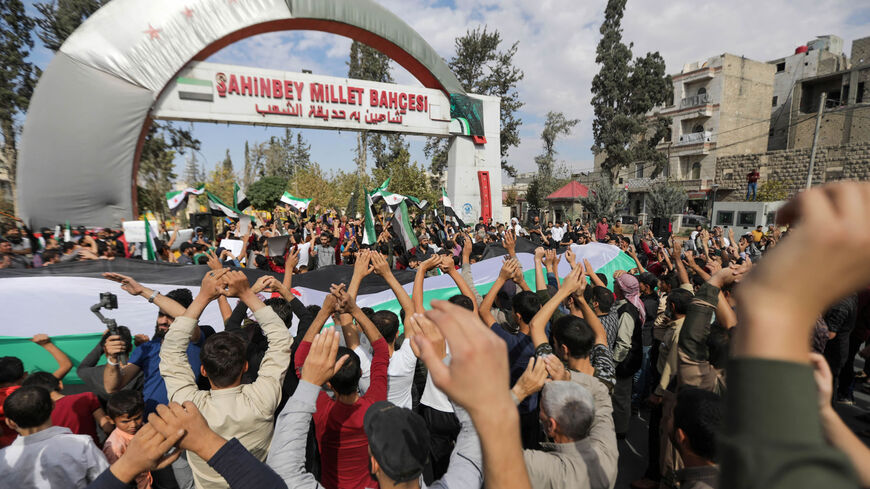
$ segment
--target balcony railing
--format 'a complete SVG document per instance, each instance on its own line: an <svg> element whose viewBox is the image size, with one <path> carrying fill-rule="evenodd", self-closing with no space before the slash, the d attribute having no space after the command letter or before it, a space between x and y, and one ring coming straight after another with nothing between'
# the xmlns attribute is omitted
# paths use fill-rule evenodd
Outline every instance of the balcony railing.
<svg viewBox="0 0 870 489"><path fill-rule="evenodd" d="M676 145L683 145L703 143L709 143L714 142L713 133L710 131L703 131L705 132L688 133L681 135L677 141Z"/></svg>
<svg viewBox="0 0 870 489"><path fill-rule="evenodd" d="M682 109L703 105L710 103L710 99L707 93L687 97L682 99L680 104Z"/></svg>

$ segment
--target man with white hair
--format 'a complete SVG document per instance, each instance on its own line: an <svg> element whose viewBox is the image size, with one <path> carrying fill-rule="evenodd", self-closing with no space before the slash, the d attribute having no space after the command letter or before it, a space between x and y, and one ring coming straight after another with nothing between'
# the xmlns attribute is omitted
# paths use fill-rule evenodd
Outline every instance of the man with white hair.
<svg viewBox="0 0 870 489"><path fill-rule="evenodd" d="M543 430L554 442L542 444L543 450L524 450L524 458L533 488L568 489L611 489L615 484L618 467L618 451L612 415L612 403L607 389L601 381L587 374L572 372L572 381L550 381L546 383L547 369L538 367L546 362L542 356L535 362L530 362L529 368L517 382L512 392L518 399L543 386L540 404L540 419Z"/></svg>

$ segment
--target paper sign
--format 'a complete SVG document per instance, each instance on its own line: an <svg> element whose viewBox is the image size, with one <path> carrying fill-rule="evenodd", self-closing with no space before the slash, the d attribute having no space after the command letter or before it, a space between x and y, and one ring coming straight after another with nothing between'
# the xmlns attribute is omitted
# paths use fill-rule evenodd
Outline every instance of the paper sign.
<svg viewBox="0 0 870 489"><path fill-rule="evenodd" d="M145 226L145 221L126 221L122 223L123 227L125 240L129 243L144 242L146 241Z"/></svg>
<svg viewBox="0 0 870 489"><path fill-rule="evenodd" d="M248 232L251 226L251 222L249 218L244 217L239 220L238 230L237 231L237 235L241 236L245 236Z"/></svg>
<svg viewBox="0 0 870 489"><path fill-rule="evenodd" d="M182 243L187 242L192 238L193 234L193 229L182 229L178 230L178 234L176 240L171 246L171 250L179 250Z"/></svg>
<svg viewBox="0 0 870 489"><path fill-rule="evenodd" d="M269 251L269 256L283 256L286 247L289 240L289 236L278 236L276 237L267 238L267 242Z"/></svg>
<svg viewBox="0 0 870 489"><path fill-rule="evenodd" d="M238 257L240 254L245 243L241 240L224 239L220 242L219 247L226 249L230 251L234 257Z"/></svg>

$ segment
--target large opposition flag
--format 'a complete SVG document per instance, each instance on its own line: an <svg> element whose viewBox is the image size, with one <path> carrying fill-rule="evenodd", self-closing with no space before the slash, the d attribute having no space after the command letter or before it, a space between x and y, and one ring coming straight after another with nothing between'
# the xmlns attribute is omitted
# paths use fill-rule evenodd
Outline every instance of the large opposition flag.
<svg viewBox="0 0 870 489"><path fill-rule="evenodd" d="M246 196L244 192L238 184L234 182L234 208L237 210L242 212L251 207L251 204L249 200Z"/></svg>
<svg viewBox="0 0 870 489"><path fill-rule="evenodd" d="M312 199L305 199L296 197L289 193L285 191L280 199L280 201L289 205L293 207L299 211L299 212L303 212L307 210Z"/></svg>
<svg viewBox="0 0 870 489"><path fill-rule="evenodd" d="M144 260L157 261L157 250L155 242L155 235L151 227L149 219L146 217L144 220L146 240L144 244L144 248L142 251L142 257Z"/></svg>
<svg viewBox="0 0 870 489"><path fill-rule="evenodd" d="M407 251L411 250L419 244L409 219L406 202L402 201L398 206L390 222L391 226L395 235L399 236Z"/></svg>
<svg viewBox="0 0 870 489"><path fill-rule="evenodd" d="M121 290L119 285L101 278L102 272L115 272L130 276L144 285L163 293L180 287L189 288L195 297L203 276L209 269L204 265L179 266L169 263L117 258L112 260L70 262L60 266L30 269L0 269L0 310L4 311L4 321L0 321L0 356L15 356L23 360L26 371L52 371L58 367L53 358L31 340L33 330L43 332L53 337L53 342L77 364L99 343L105 327L93 316L89 308L99 301L99 294L109 291L117 294L119 308L105 313L120 324L128 326L133 334L153 334L155 307L142 298L129 295ZM339 265L293 277L293 293L305 306L322 304L331 283L349 283L354 266ZM579 261L589 260L594 271L612 277L616 270L630 270L636 267L634 261L615 246L597 243L570 247ZM376 277L370 277L361 284L357 300L358 306L400 312L401 306L387 284ZM471 265L474 287L485 294L498 276L506 251L501 246L489 246L484 253L482 260ZM458 293L458 287L448 275L424 278L424 306L427 310L431 300L446 300ZM517 255L525 277L530 285L535 279L533 251L536 245L520 237L517 242ZM206 308L200 320L200 324L219 324L224 323L216 300ZM393 272L400 284L409 289L413 283L416 272L404 270ZM279 277L275 273L252 269L243 269L251 284L264 274ZM555 272L558 277L565 277L571 268L563 258ZM73 369L63 381L68 384L81 384ZM55 307L44 308L44 297L51 297ZM230 298L231 308L237 300Z"/></svg>
<svg viewBox="0 0 870 489"><path fill-rule="evenodd" d="M190 195L202 195L205 191L205 185L201 185L195 188L189 187L185 189L177 191L166 192L167 205L171 214L175 215L179 209L181 209L187 201Z"/></svg>
<svg viewBox="0 0 870 489"><path fill-rule="evenodd" d="M218 197L210 192L206 191L206 193L208 200L208 204L211 215L221 217L228 217L234 219L239 219L239 214L236 209L234 209L226 204Z"/></svg>

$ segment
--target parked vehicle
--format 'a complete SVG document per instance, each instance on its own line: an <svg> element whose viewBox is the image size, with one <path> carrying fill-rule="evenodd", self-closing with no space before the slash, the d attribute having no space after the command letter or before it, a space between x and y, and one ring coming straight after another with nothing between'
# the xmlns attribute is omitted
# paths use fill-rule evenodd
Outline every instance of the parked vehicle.
<svg viewBox="0 0 870 489"><path fill-rule="evenodd" d="M735 237L749 232L760 226L765 226L775 223L777 210L784 205L786 201L758 202L715 202L713 209L713 225L725 228L734 228Z"/></svg>
<svg viewBox="0 0 870 489"><path fill-rule="evenodd" d="M705 216L693 214L680 214L675 216L674 225L675 231L673 232L679 233L686 229L694 229L698 224L704 227L708 227L709 221Z"/></svg>

